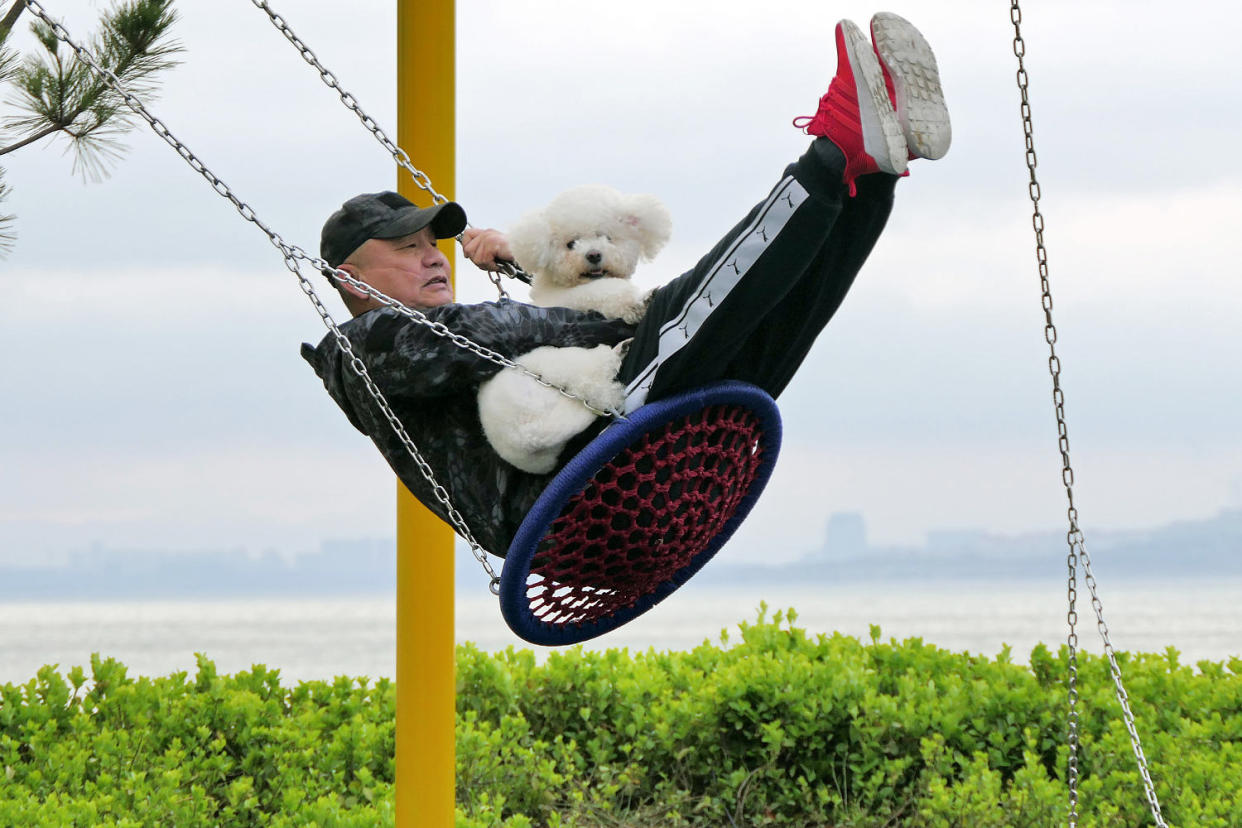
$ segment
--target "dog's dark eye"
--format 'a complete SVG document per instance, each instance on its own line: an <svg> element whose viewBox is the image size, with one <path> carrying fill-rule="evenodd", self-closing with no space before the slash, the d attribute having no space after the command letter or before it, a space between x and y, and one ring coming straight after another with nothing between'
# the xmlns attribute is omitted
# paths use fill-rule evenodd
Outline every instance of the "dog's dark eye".
<svg viewBox="0 0 1242 828"><path fill-rule="evenodd" d="M576 240L570 240L566 245L567 249L573 250L575 248L576 244Z"/></svg>

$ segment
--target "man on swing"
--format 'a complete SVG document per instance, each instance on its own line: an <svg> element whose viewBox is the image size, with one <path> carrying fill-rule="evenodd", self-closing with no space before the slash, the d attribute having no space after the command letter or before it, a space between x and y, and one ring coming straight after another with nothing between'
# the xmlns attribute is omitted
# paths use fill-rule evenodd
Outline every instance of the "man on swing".
<svg viewBox="0 0 1242 828"><path fill-rule="evenodd" d="M512 257L504 236L495 230L466 229L465 212L455 202L420 209L395 193L364 194L349 200L324 223L320 254L331 265L478 344L512 359L542 345L590 347L632 340L616 378L626 387L626 408L726 378L748 382L778 397L840 304L883 229L892 206L895 185L911 158L942 158L950 143L950 127L934 57L922 35L902 17L882 12L871 19L872 44L854 23L844 19L836 26L837 72L815 115L794 121L815 139L805 154L786 169L779 183L693 269L655 291L644 319L635 326L594 313L508 302L465 305L455 304L448 263L435 241L463 233L464 255L484 270ZM525 473L499 459L483 435L476 408L477 387L501 367L459 347L347 283L337 285L353 319L340 327L479 542L491 553L503 555L522 520L552 476ZM331 334L316 347L303 345L303 353L354 426L370 437L405 484L425 506L447 521L445 510ZM597 432L597 426L572 439L560 457L563 464Z"/></svg>

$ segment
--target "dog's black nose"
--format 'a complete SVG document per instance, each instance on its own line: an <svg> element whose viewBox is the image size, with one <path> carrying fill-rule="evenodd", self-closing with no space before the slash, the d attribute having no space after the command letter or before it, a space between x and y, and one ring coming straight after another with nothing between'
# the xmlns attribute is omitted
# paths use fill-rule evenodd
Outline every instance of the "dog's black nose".
<svg viewBox="0 0 1242 828"><path fill-rule="evenodd" d="M589 264L595 265L599 264L602 259L601 253L594 251L589 251L585 257Z"/></svg>

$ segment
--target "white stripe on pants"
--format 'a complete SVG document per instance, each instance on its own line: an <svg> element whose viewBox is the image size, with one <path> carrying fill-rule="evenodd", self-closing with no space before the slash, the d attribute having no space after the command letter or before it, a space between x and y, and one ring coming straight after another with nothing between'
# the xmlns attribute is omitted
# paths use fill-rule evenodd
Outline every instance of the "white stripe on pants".
<svg viewBox="0 0 1242 828"><path fill-rule="evenodd" d="M739 235L723 255L709 265L699 287L681 309L660 327L658 354L627 386L624 411L629 414L645 402L660 366L690 341L699 331L711 313L746 276L756 261L785 226L798 208L809 196L805 188L789 175L780 182L757 212L755 218Z"/></svg>

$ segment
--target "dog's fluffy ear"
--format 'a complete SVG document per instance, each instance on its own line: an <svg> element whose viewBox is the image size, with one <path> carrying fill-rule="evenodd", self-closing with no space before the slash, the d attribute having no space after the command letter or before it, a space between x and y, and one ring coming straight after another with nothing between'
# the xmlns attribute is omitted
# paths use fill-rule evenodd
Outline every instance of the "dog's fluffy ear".
<svg viewBox="0 0 1242 828"><path fill-rule="evenodd" d="M548 241L552 234L553 229L545 213L541 211L534 211L520 218L506 233L512 253L519 264L525 269L532 272L546 270L550 265L550 250Z"/></svg>
<svg viewBox="0 0 1242 828"><path fill-rule="evenodd" d="M664 205L653 195L645 194L623 196L623 214L621 218L622 223L635 231L640 242L642 258L648 260L654 258L669 240L671 233L671 215Z"/></svg>

